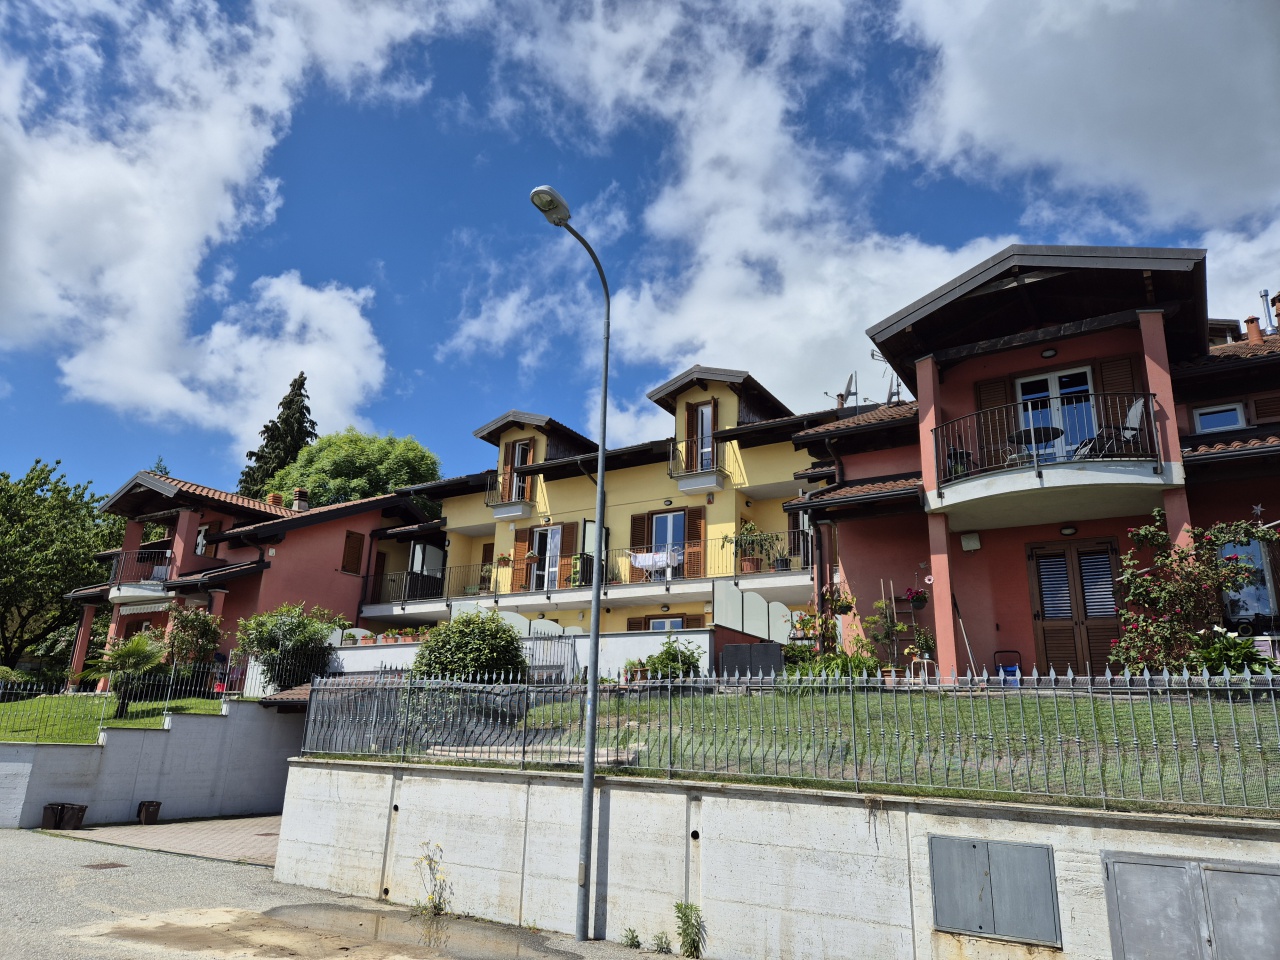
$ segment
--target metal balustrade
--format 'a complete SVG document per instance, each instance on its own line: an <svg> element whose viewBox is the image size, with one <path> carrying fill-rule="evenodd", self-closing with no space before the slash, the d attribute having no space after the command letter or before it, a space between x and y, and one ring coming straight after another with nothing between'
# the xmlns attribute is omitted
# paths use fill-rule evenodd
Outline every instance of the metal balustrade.
<svg viewBox="0 0 1280 960"><path fill-rule="evenodd" d="M517 473L511 470L507 470L489 477L486 490L485 504L490 507L521 503L534 503L536 500L539 475L531 473Z"/></svg>
<svg viewBox="0 0 1280 960"><path fill-rule="evenodd" d="M113 584L149 582L163 582L176 574L173 568L173 551L166 549L148 549L146 550L122 551L114 557L109 582Z"/></svg>
<svg viewBox="0 0 1280 960"><path fill-rule="evenodd" d="M696 437L681 441L671 441L669 450L668 475L673 479L694 474L715 472L723 475L727 474L725 455L726 446L724 441L709 441L708 439Z"/></svg>
<svg viewBox="0 0 1280 960"><path fill-rule="evenodd" d="M1135 460L1160 462L1154 394L1082 393L1025 401L989 408L944 423L933 430L939 486L998 471L1030 468L1039 474L1045 465L1075 462Z"/></svg>

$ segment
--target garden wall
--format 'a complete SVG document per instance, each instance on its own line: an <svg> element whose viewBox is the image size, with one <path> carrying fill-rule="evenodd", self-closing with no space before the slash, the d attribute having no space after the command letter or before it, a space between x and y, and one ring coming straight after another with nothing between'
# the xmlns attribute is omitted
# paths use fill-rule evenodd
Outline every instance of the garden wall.
<svg viewBox="0 0 1280 960"><path fill-rule="evenodd" d="M282 807L288 770L287 759L300 753L306 714L282 714L249 701L225 701L223 716L170 715L164 729L105 728L97 745L0 742L0 827L39 827L45 803L63 802L87 804L86 824L132 822L140 800L162 801L162 819L170 819L280 813Z"/></svg>
<svg viewBox="0 0 1280 960"><path fill-rule="evenodd" d="M793 958L828 956L1004 960L1112 958L1102 853L1106 851L1276 865L1280 860L1280 824L1263 821L1115 813L1011 804L900 798L772 787L603 777L598 780L593 888L593 937L618 940L627 926L635 928L647 945L658 930L675 937L673 903L684 899L700 904L709 940L707 956ZM292 760L275 874L282 881L407 904L426 896L415 861L426 843L441 845L444 871L453 887L449 909L497 921L572 933L575 913L580 776L567 774L302 759ZM934 922L929 836L1052 845L1062 950L939 931ZM1265 898L1241 900L1246 910L1274 912Z"/></svg>

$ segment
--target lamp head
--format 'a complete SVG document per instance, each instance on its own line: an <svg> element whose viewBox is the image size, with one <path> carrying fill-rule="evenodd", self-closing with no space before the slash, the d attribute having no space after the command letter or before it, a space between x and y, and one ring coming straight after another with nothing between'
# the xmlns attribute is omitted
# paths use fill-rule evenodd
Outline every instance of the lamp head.
<svg viewBox="0 0 1280 960"><path fill-rule="evenodd" d="M536 188L530 193L530 200L543 214L550 223L556 226L563 226L571 217L567 203L561 195L550 186L544 185Z"/></svg>

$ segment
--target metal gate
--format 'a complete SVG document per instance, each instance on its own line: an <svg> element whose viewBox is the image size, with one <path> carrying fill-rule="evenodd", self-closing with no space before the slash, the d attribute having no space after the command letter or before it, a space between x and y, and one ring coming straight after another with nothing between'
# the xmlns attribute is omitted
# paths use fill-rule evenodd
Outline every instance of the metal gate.
<svg viewBox="0 0 1280 960"><path fill-rule="evenodd" d="M1115 960L1246 960L1276 956L1280 948L1280 866L1140 856L1104 851L1103 860L1113 956Z"/></svg>

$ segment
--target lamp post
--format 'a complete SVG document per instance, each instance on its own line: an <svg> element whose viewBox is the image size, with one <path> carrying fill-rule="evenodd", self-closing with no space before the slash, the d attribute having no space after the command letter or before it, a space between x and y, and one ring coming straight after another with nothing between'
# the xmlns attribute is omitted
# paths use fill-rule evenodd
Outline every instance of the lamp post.
<svg viewBox="0 0 1280 960"><path fill-rule="evenodd" d="M564 228L587 250L598 272L604 293L603 353L596 480L595 539L592 588L583 768L575 939L582 941L589 939L591 838L593 819L600 623L603 570L607 408L609 361L610 313L609 287L601 264L590 244L569 224L570 212L567 203L552 187L543 185L533 190L529 198L552 225Z"/></svg>

